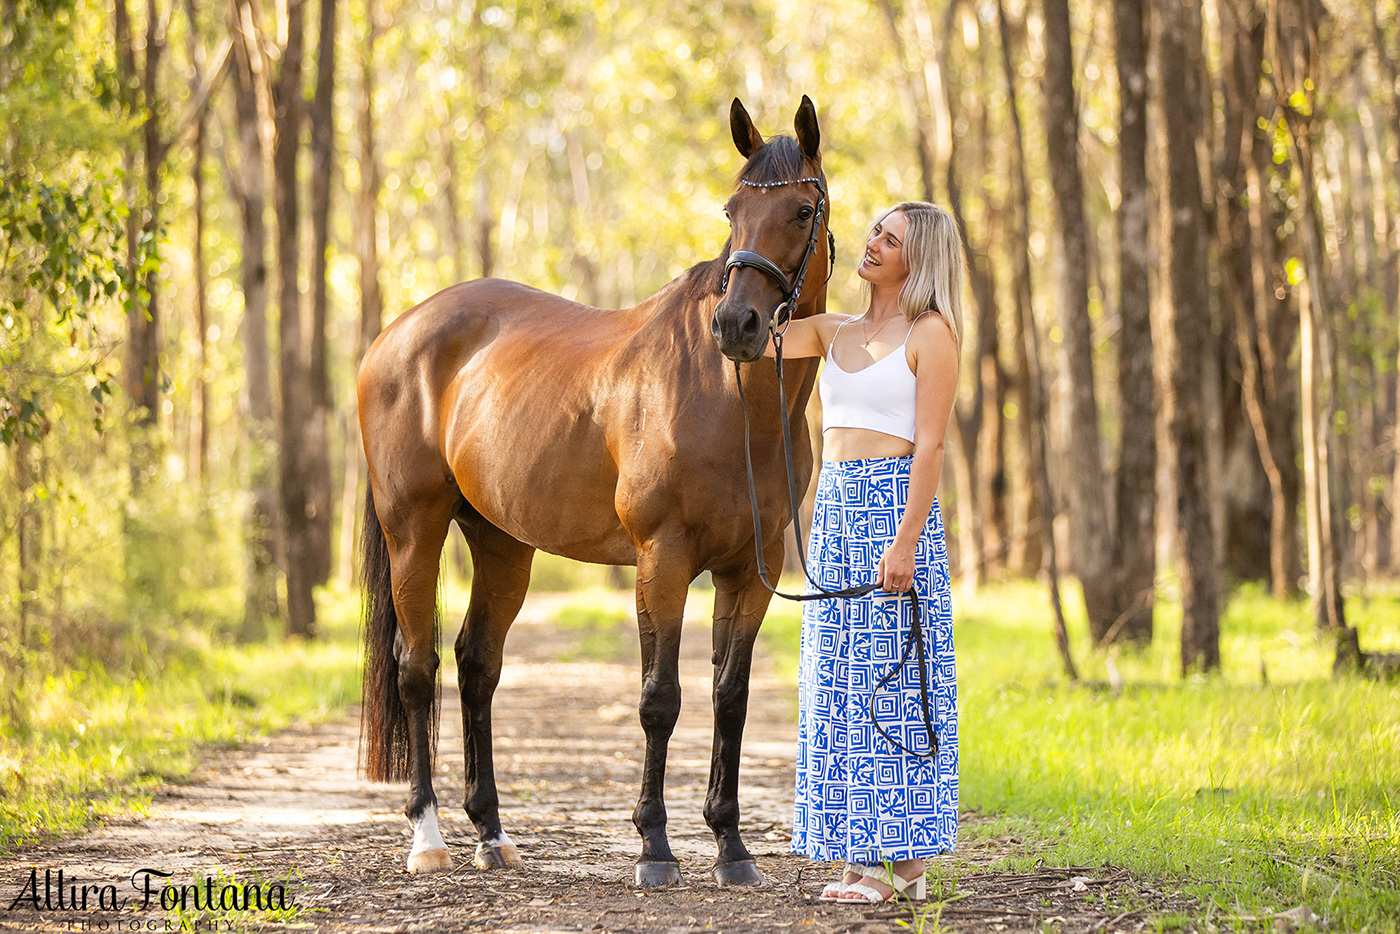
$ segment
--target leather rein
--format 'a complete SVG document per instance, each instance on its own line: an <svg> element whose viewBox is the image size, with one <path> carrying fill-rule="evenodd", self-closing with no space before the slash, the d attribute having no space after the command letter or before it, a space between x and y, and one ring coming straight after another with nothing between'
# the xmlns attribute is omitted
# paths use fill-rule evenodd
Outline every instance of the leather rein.
<svg viewBox="0 0 1400 934"><path fill-rule="evenodd" d="M827 189L820 176L764 183L739 180L750 187L767 188L804 183L815 183L819 195L806 250L792 280L773 262L754 250L733 250L726 263L720 295L726 293L730 272L737 267L754 268L773 280L784 296L770 318L769 329L774 346L787 483L799 562L813 592L789 595L776 589L767 576L762 527L751 453L750 416L738 361L733 361L744 420L744 449L749 497L754 527L754 540L759 580L773 595L795 602L849 598L867 595L878 589L877 583L826 591L812 577L805 560L805 551L799 538L799 499L795 479L796 473L783 369L782 338L803 286L807 269L815 250L827 205ZM912 613L910 629L899 662L873 687L867 711L874 729L890 744L904 753L922 758L937 758L938 743L929 708L926 656L923 645L917 588L912 583L908 595ZM875 694L904 667L912 651L916 654L920 688L920 710L930 743L930 752L920 753L906 747L881 727L874 714ZM834 233L827 227L830 271L834 269L835 246Z"/></svg>

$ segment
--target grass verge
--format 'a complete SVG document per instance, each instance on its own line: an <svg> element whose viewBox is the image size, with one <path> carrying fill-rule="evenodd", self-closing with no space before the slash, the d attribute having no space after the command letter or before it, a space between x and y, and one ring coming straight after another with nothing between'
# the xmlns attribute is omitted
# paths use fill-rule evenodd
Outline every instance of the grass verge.
<svg viewBox="0 0 1400 934"><path fill-rule="evenodd" d="M194 766L199 746L236 746L299 720L314 723L339 716L359 698L358 633L358 596L353 593L324 594L319 610L322 637L314 643L278 641L246 646L213 644L194 635L195 650L180 653L140 677L116 677L100 669L64 672L23 687L24 717L0 727L0 852L79 830L94 819L144 809L158 784L185 780Z"/></svg>
<svg viewBox="0 0 1400 934"><path fill-rule="evenodd" d="M1113 864L1146 876L1174 881L1198 901L1201 921L1219 924L1307 905L1337 931L1400 932L1400 683L1331 678L1332 643L1316 638L1305 602L1278 602L1252 586L1236 591L1221 622L1224 669L1219 676L1183 679L1178 676L1180 607L1165 598L1157 604L1157 637L1144 652L1091 652L1081 611L1069 621L1083 681L1072 686L1060 673L1050 634L1049 600L1040 586L1018 583L991 586L970 599L954 601L959 678L961 807L991 817L963 840L1016 835L1030 844L995 867L1015 871L1042 859L1053 866ZM1348 600L1349 623L1359 626L1366 650L1400 647L1400 595ZM800 610L775 603L762 634L787 676L795 678ZM1122 689L1113 691L1106 676L1110 658L1122 677ZM1067 610L1083 605L1070 592Z"/></svg>

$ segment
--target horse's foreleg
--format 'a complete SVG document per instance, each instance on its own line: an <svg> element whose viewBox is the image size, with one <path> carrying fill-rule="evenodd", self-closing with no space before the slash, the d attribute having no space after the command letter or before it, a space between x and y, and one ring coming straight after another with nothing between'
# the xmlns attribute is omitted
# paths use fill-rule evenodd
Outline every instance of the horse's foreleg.
<svg viewBox="0 0 1400 934"><path fill-rule="evenodd" d="M407 866L411 874L451 869L451 859L438 829L437 800L432 786L438 670L436 589L441 551L446 534L447 517L427 508L419 512L405 529L386 529L390 547L394 598L399 630L395 648L399 667L398 686L407 722L410 792L405 812L415 832Z"/></svg>
<svg viewBox="0 0 1400 934"><path fill-rule="evenodd" d="M463 721L466 780L465 809L480 835L474 864L481 869L518 868L523 865L515 845L501 827L493 763L491 715L492 699L500 678L506 633L520 610L526 593L534 549L481 522L467 532L473 558L471 598L466 619L455 646Z"/></svg>
<svg viewBox="0 0 1400 934"><path fill-rule="evenodd" d="M687 589L691 576L689 562L652 543L639 554L637 581L637 607L643 669L643 684L639 709L646 740L641 792L632 819L643 840L642 852L635 869L635 882L640 886L660 886L680 883L679 865L670 848L666 833L666 811L664 801L664 782L668 744L679 715L681 701L678 666L682 617Z"/></svg>
<svg viewBox="0 0 1400 934"><path fill-rule="evenodd" d="M738 574L714 574L716 592L713 637L714 679L713 683L714 731L711 772L704 810L705 820L716 836L718 851L712 874L719 885L762 885L764 880L739 833L738 776L743 732L746 719L753 645L770 597L752 569ZM776 550L781 562L781 545Z"/></svg>

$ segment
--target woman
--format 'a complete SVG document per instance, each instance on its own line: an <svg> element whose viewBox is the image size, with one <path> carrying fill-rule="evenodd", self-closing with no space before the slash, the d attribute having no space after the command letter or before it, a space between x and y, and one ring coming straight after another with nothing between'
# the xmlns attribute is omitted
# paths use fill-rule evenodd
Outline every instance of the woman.
<svg viewBox="0 0 1400 934"><path fill-rule="evenodd" d="M805 602L799 680L799 739L792 850L818 860L847 862L843 879L826 886L822 898L867 904L903 894L924 898L924 859L954 849L957 817L957 742L955 684L947 554L936 495L958 375L965 259L955 221L944 209L923 202L905 202L886 211L872 226L858 273L868 288L869 302L862 316L823 315L792 322L785 333L784 354L795 357L826 357L818 388L823 406L823 459L808 549L812 578L827 591L875 582L881 589L865 597ZM936 751L925 724L916 651L900 665L912 624L911 584L918 594L928 707L934 728Z"/></svg>

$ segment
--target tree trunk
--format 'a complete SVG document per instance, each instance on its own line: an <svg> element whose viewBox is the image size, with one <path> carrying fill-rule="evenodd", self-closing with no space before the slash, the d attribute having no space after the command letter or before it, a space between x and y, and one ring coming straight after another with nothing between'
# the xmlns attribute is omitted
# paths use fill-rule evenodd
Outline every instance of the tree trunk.
<svg viewBox="0 0 1400 934"><path fill-rule="evenodd" d="M241 276L244 310L241 326L245 375L241 403L245 419L252 500L245 524L247 578L244 617L238 636L243 643L264 639L271 622L280 619L276 559L277 501L274 470L274 410L267 322L268 292L265 155L258 89L265 63L256 36L250 32L258 14L252 0L233 0L230 10L232 34L242 37L234 46L236 69L235 96L239 151L238 175L230 181L239 207L241 230Z"/></svg>
<svg viewBox="0 0 1400 934"><path fill-rule="evenodd" d="M1215 284L1221 314L1224 403L1225 475L1221 484L1226 499L1224 564L1236 579L1264 579L1271 576L1270 515L1278 470L1268 449L1268 435L1256 414L1263 406L1252 311L1257 301L1252 269L1255 245L1250 226L1247 173L1258 115L1260 68L1247 23L1253 0L1230 0L1218 4L1223 108L1216 167L1214 239L1221 272Z"/></svg>
<svg viewBox="0 0 1400 934"><path fill-rule="evenodd" d="M382 328L382 292L379 278L378 243L378 201L382 173L376 156L373 103L375 84L374 62L375 46L379 32L374 1L367 0L364 18L366 31L360 57L361 95L357 129L359 170L359 188L356 193L354 235L359 271L360 315L354 360L357 367L365 352ZM342 499L342 545L353 540L347 531L355 528L359 514L358 492L350 487L368 474L357 411L353 407L346 421L346 485ZM349 584L352 565L351 556L343 552L341 561L342 579ZM355 406L355 394L351 393L351 404Z"/></svg>
<svg viewBox="0 0 1400 934"><path fill-rule="evenodd" d="M155 0L148 0L145 48L141 83L143 191L140 198L143 213L141 235L151 243L154 251L159 240L161 171L164 149L160 135L158 108L159 62L164 50L164 24ZM137 406L137 426L151 429L159 423L161 382L159 349L161 316L158 286L158 268L151 268L139 273L145 300L144 308L137 300L129 316L128 389ZM152 455L149 449L143 455L149 461ZM151 438L143 446L149 446Z"/></svg>
<svg viewBox="0 0 1400 934"><path fill-rule="evenodd" d="M124 116L129 120L135 120L137 109L137 74L133 30L127 0L113 0L113 20L117 78L117 98ZM125 236L126 244L125 269L127 290L131 295L132 306L128 310L128 339L132 337L137 326L135 319L139 302L136 292L137 261L140 215L134 208L136 204L135 172L136 156L134 148L128 145L123 148L121 189L124 202L131 208L125 222ZM126 391L134 399L131 370L123 380Z"/></svg>
<svg viewBox="0 0 1400 934"><path fill-rule="evenodd" d="M1388 537L1381 533L1385 502L1379 484L1386 440L1383 425L1384 404L1380 402L1384 383L1376 348L1385 346L1389 336L1376 326L1373 313L1363 309L1357 322L1365 329L1364 346L1356 350L1353 366L1360 384L1354 396L1358 407L1358 431L1351 449L1355 496L1360 511L1357 544L1357 564L1363 586L1388 565ZM1377 227L1377 214L1371 209L1375 203L1367 141L1359 120L1347 131L1339 168L1343 185L1341 202L1347 219L1342 231L1354 245L1353 266L1347 271L1355 286L1352 300L1360 310L1381 301L1379 267L1385 233ZM1351 87L1353 106L1359 115L1363 110L1367 90L1361 79L1353 74Z"/></svg>
<svg viewBox="0 0 1400 934"><path fill-rule="evenodd" d="M1167 147L1170 263L1169 270L1172 334L1169 358L1172 376L1171 433L1177 485L1177 522L1176 545L1183 609L1181 666L1183 673L1220 668L1219 641L1220 600L1215 549L1208 494L1205 411L1203 393L1207 355L1201 352L1210 342L1209 300L1205 276L1205 219L1196 146L1202 129L1201 46L1201 0L1170 0L1163 5L1158 46Z"/></svg>
<svg viewBox="0 0 1400 934"><path fill-rule="evenodd" d="M912 80L913 69L909 62L900 25L900 14L890 0L880 0L880 6L898 61L897 84L906 113L906 123L914 133L914 152L919 165L923 200L931 202L935 200L935 166L933 117L927 95L927 82Z"/></svg>
<svg viewBox="0 0 1400 934"><path fill-rule="evenodd" d="M1382 71L1392 91L1387 115L1391 138L1400 147L1400 62L1396 60L1400 53L1391 49L1393 45L1390 31L1394 24L1393 19L1383 26L1374 3L1370 8L1375 48L1381 61ZM1389 267L1386 272L1384 288L1387 307L1391 314L1391 320L1400 324L1400 279L1400 217L1394 217L1387 229L1390 234ZM1390 484L1390 554L1392 571L1400 571L1400 450L1396 451ZM1400 447L1400 378L1394 378L1392 439L1394 444ZM1400 187L1400 160L1391 165L1397 187ZM1400 355L1396 355L1396 371L1400 373Z"/></svg>
<svg viewBox="0 0 1400 934"><path fill-rule="evenodd" d="M317 83L309 117L311 166L310 203L312 230L311 281L312 300L308 355L310 390L310 412L304 464L308 506L308 531L312 582L319 585L329 580L332 556L332 486L329 452L331 389L327 369L326 334L328 311L327 255L329 246L330 189L334 168L333 105L336 35L336 0L321 0L317 52Z"/></svg>
<svg viewBox="0 0 1400 934"><path fill-rule="evenodd" d="M343 427L345 472L341 493L341 511L337 575L340 586L345 589L352 589L355 585L355 545L359 533L357 517L361 508L360 480L364 475L366 467L356 409L351 405L346 411Z"/></svg>
<svg viewBox="0 0 1400 934"><path fill-rule="evenodd" d="M1332 327L1326 290L1328 281L1317 195L1311 121L1317 93L1317 18L1321 13L1312 0L1304 0L1296 5L1270 8L1276 57L1272 64L1278 100L1283 103L1288 125L1288 137L1298 185L1298 232L1302 247L1305 274L1299 285L1301 358L1300 367L1303 401L1304 474L1309 550L1309 582L1318 628L1337 631L1345 627L1341 589L1341 516L1336 494L1340 465L1332 429L1334 415Z"/></svg>
<svg viewBox="0 0 1400 934"><path fill-rule="evenodd" d="M977 315L976 363L977 382L973 400L965 419L970 424L969 441L975 443L973 505L977 512L978 576L982 580L1004 564L1006 538L1004 417L1006 382L999 358L998 310L996 303L996 285L987 250L974 244L968 230L963 203L961 177L956 157L950 152L945 169L950 208L957 222L968 264L969 281ZM938 73L949 74L948 56L954 19L960 3L950 2L944 16L942 41L938 47ZM976 116L982 153L989 151L989 130L986 106L981 106ZM945 110L951 123L959 120L958 100L944 80L939 82L945 93ZM981 194L982 203L989 205L994 201L984 182ZM978 173L985 183L988 174ZM979 54L978 71L983 70Z"/></svg>
<svg viewBox="0 0 1400 934"><path fill-rule="evenodd" d="M475 4L473 8L469 31L478 53L473 58L473 86L476 92L477 109L475 119L482 132L481 156L475 168L476 196L474 209L476 234L476 248L481 278L493 276L494 260L492 246L492 232L496 220L491 205L492 186L485 154L490 152L492 137L488 121L493 111L491 94L487 79L484 30L480 18L481 5Z"/></svg>
<svg viewBox="0 0 1400 934"><path fill-rule="evenodd" d="M1119 558L1121 617L1115 624L1124 639L1143 646L1152 642L1156 562L1155 480L1157 456L1154 424L1155 402L1149 266L1152 260L1149 226L1151 194L1147 171L1147 71L1143 0L1115 0L1116 55L1120 104L1119 160L1121 199L1118 221L1118 245L1121 325L1118 352L1118 391L1122 442L1116 481L1117 547Z"/></svg>
<svg viewBox="0 0 1400 934"><path fill-rule="evenodd" d="M126 230L126 270L131 297L127 312L127 346L123 377L124 387L132 403L134 415L130 474L133 491L141 490L153 460L154 427L159 417L159 312L156 271L142 269L142 243L154 235L158 225L159 158L160 146L157 107L157 76L165 36L155 0L148 0L144 58L138 71L133 26L126 0L114 0L114 35L117 55L118 97L126 117L141 124L141 170L138 176L136 151L127 147L123 157L123 195L130 208ZM133 180L141 178L139 189Z"/></svg>
<svg viewBox="0 0 1400 934"><path fill-rule="evenodd" d="M1250 177L1257 137L1256 119L1260 111L1259 88L1262 59L1262 30L1258 28L1252 0L1231 0L1220 5L1220 34L1224 114L1218 181L1215 192L1217 220L1216 235L1222 270L1220 286L1221 306L1234 337L1240 368L1240 403L1254 442L1253 447L1269 487L1269 575L1277 589L1283 579L1281 537L1286 534L1280 521L1285 502L1281 489L1282 479L1265 413L1269 403L1264 394L1257 330L1265 316L1254 311L1268 307L1262 294L1268 285L1256 272L1264 267L1260 256L1273 232L1252 229L1251 211L1260 207L1252 204Z"/></svg>
<svg viewBox="0 0 1400 934"><path fill-rule="evenodd" d="M1109 632L1120 612L1111 548L1112 536L1106 504L1107 483L1102 457L1093 369L1093 348L1088 306L1089 249L1078 141L1078 113L1074 86L1070 20L1067 0L1046 0L1044 7L1046 132L1052 191L1056 208L1056 229L1060 250L1060 312L1070 384L1070 446L1069 459L1071 524L1074 546L1073 565L1082 585L1091 635L1098 642Z"/></svg>
<svg viewBox="0 0 1400 934"><path fill-rule="evenodd" d="M16 433L12 450L15 473L15 487L18 494L18 515L16 519L18 606L18 627L15 640L17 667L22 671L26 666L25 654L31 640L31 630L37 610L42 530L40 511L32 496L34 484L34 441L30 438L26 427L22 425Z"/></svg>
<svg viewBox="0 0 1400 934"><path fill-rule="evenodd" d="M1240 346L1245 379L1243 397L1270 489L1270 575L1273 594L1280 599L1296 594L1301 571L1298 519L1300 489L1299 458L1295 433L1298 417L1297 387L1289 362L1298 331L1299 317L1292 305L1278 232L1283 225L1280 209L1270 189L1269 177L1275 170L1267 131L1258 129L1257 120L1273 110L1273 104L1260 101L1242 119L1255 124L1242 140L1246 144L1245 173L1248 196L1252 308L1248 309L1252 320L1237 328L1237 338L1249 341L1250 347ZM1234 79L1250 83L1239 90L1256 94L1263 67L1267 23L1261 11L1242 0L1246 6L1234 17L1238 46ZM1222 12L1228 14L1236 8L1223 5ZM1257 358L1257 374L1248 372ZM1250 380L1257 382L1256 391L1250 392Z"/></svg>
<svg viewBox="0 0 1400 934"><path fill-rule="evenodd" d="M358 125L359 141L359 171L360 185L357 194L356 250L359 264L360 306L360 325L356 359L357 363L382 328L383 305L378 254L378 200L382 182L382 172L376 153L373 102L375 85L374 58L379 29L373 0L369 0L365 15L366 35L362 49L361 70L362 94Z"/></svg>
<svg viewBox="0 0 1400 934"><path fill-rule="evenodd" d="M1055 499L1050 479L1048 444L1049 430L1038 334L1029 302L1022 302L1019 307L1024 316L1019 331L1024 341L1023 354L1027 363L1026 370L1028 392L1024 400L1026 411L1022 417L1032 424L1032 455L1035 467L1034 482L1038 490L1039 499L1044 505L1044 518L1038 527L1048 580L1053 617L1052 634L1065 676L1071 681L1077 681L1079 677L1070 646L1063 609L1057 551L1054 533ZM1004 13L999 2L1003 39L1006 35Z"/></svg>
<svg viewBox="0 0 1400 934"><path fill-rule="evenodd" d="M202 484L206 480L209 454L208 389L207 371L208 367L207 342L208 325L207 268L204 249L205 207L204 166L207 144L207 117L202 112L198 118L192 149L191 177L193 186L193 213L194 229L192 256L195 278L195 318L198 370L194 385L193 411L191 419L193 436L190 451L191 475ZM193 97L204 80L205 63L194 0L184 0L189 32L187 39L188 56L194 67L191 76L191 93Z"/></svg>
<svg viewBox="0 0 1400 934"><path fill-rule="evenodd" d="M444 91L444 106L445 118L442 129L442 169L439 175L439 184L443 197L444 224L446 228L451 265L450 276L453 284L466 280L466 246L461 207L458 195L458 184L456 134L453 125L453 110L448 92Z"/></svg>
<svg viewBox="0 0 1400 934"><path fill-rule="evenodd" d="M1025 575L1034 575L1041 569L1043 559L1041 526L1043 522L1038 463L1041 447L1040 425L1035 421L1031 402L1033 365L1028 353L1032 342L1025 328L1034 326L1029 251L1029 199L1024 160L1024 136L1020 116L1012 45L1013 37L1002 1L998 0L997 8L1003 76L1007 91L1007 108L1013 131L1014 144L1008 148L1011 191L1007 204L1013 218L1007 239L1012 266L1012 280L1015 303L1013 340L1016 368L1012 390L1019 403L1017 434L1020 457L1018 464L1019 475L1012 488L1019 491L1019 521L1015 523L1008 563L1013 570Z"/></svg>
<svg viewBox="0 0 1400 934"><path fill-rule="evenodd" d="M279 464L288 602L287 636L312 638L315 634L314 590L318 560L311 526L315 506L309 488L306 451L312 439L313 392L300 304L299 271L299 238L300 225L297 168L303 111L301 86L304 32L304 0L286 0L287 37L273 89L275 135L273 149L274 206L276 216L279 293L279 367L281 398L281 431Z"/></svg>

